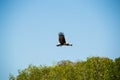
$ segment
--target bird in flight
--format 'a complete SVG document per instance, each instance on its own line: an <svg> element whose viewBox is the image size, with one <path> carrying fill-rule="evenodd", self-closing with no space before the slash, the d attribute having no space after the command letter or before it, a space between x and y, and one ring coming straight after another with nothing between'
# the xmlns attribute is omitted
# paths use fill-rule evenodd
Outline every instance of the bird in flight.
<svg viewBox="0 0 120 80"><path fill-rule="evenodd" d="M58 39L60 44L56 45L57 46L64 46L62 45L67 46L72 46L72 44L66 43L66 42L65 38L64 33L60 32L58 35Z"/></svg>

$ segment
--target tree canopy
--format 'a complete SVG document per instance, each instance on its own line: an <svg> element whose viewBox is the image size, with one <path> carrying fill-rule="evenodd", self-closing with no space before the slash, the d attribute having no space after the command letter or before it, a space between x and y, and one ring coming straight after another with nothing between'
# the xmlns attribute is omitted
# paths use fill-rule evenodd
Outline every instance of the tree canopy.
<svg viewBox="0 0 120 80"><path fill-rule="evenodd" d="M86 61L81 61L73 62L69 60L64 60L59 62L55 65L53 66L44 66L42 65L38 66L30 65L26 68L22 70L20 70L19 69L18 74L17 76L11 75L9 76L9 80L120 80L120 57L119 57L114 60L110 59L106 57L88 57Z"/></svg>

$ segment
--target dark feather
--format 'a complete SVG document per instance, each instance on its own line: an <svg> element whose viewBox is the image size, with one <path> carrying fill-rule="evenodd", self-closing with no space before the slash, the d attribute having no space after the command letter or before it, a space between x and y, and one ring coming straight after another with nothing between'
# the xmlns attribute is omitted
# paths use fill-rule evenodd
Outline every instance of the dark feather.
<svg viewBox="0 0 120 80"><path fill-rule="evenodd" d="M60 32L58 35L59 43L61 43L56 46L61 46L65 45L68 46L72 46L72 44L66 43L66 42L65 38L64 33Z"/></svg>
<svg viewBox="0 0 120 80"><path fill-rule="evenodd" d="M59 43L62 45L66 43L65 37L63 33L61 31L59 34Z"/></svg>

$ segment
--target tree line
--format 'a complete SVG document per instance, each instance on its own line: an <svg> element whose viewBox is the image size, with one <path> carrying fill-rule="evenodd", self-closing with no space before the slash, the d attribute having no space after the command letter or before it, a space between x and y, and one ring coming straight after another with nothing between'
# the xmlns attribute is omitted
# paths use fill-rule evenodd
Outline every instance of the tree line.
<svg viewBox="0 0 120 80"><path fill-rule="evenodd" d="M81 61L73 62L69 60L63 60L57 63L56 65L52 66L48 66L42 65L38 66L30 65L26 68L22 70L18 70L18 74L17 76L11 75L9 75L9 80L120 80L120 57L116 58L113 60L106 57L88 57L86 61Z"/></svg>

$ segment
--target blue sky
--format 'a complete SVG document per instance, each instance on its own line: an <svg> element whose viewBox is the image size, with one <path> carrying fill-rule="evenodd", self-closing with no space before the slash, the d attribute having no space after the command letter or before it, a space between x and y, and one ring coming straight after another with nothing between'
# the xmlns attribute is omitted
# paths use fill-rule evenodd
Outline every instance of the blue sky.
<svg viewBox="0 0 120 80"><path fill-rule="evenodd" d="M11 72L13 75L17 75L17 70L26 68L29 64L38 65L36 66L43 65L52 65L57 62L63 60L69 60L73 61L86 60L87 57L95 56L106 57L113 59L120 56L120 5L120 1L118 0L10 0L1 0L0 3L0 66L1 64L0 73L0 78L4 80L8 80L8 77ZM73 44L73 46L71 47L55 47L58 43L58 33L60 32L64 32L66 39L68 42Z"/></svg>

